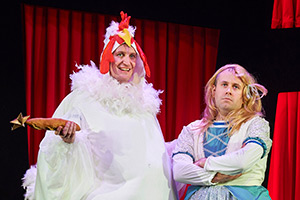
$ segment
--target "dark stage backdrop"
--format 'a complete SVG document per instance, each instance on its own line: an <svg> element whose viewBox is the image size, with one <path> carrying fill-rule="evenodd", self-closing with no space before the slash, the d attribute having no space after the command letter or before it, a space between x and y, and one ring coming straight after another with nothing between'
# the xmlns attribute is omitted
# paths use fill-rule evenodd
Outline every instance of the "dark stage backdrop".
<svg viewBox="0 0 300 200"><path fill-rule="evenodd" d="M74 64L89 64L91 59L98 64L100 55L102 51L105 29L112 20L120 21L119 17L91 13L28 5L24 5L24 22L26 93L27 116L36 117L51 117L54 111L60 102L70 91L70 83L69 74L76 70ZM203 108L203 89L206 83L215 71L219 36L219 30L215 29L146 20L135 19L132 15L131 24L137 27L135 38L145 52L152 74L148 81L154 84L154 88L163 90L161 112L158 116L166 142L176 139L184 125L200 118ZM35 164L40 142L45 133L28 127L28 147L30 164Z"/></svg>

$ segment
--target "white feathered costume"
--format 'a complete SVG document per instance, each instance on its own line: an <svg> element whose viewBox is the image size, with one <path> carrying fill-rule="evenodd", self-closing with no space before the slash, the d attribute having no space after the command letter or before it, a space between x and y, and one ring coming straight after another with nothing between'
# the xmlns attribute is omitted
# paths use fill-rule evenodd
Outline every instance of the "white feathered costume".
<svg viewBox="0 0 300 200"><path fill-rule="evenodd" d="M170 200L177 199L176 189L175 189L170 166L170 158L166 150L163 136L156 115L159 111L161 101L158 96L160 92L153 89L152 84L147 83L143 77L139 84L127 83L121 84L107 73L102 75L92 61L90 66L80 66L80 71L71 75L72 83L72 92L64 99L55 112L53 117L60 118L73 121L80 125L82 131L76 132L75 142L71 144L66 143L51 131L47 131L45 138L41 141L38 157L37 168L33 167L28 170L24 178L24 185L27 189L26 199L49 200L115 200L119 199L130 200ZM145 73L137 63L136 67L142 77Z"/></svg>

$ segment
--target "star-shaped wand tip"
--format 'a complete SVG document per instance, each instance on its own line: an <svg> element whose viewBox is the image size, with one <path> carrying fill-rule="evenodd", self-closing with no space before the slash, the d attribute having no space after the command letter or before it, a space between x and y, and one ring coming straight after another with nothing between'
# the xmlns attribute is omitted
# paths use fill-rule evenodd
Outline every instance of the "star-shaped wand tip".
<svg viewBox="0 0 300 200"><path fill-rule="evenodd" d="M25 123L30 116L27 116L23 117L22 113L20 113L17 118L9 122L12 124L13 124L12 129L12 131L20 127L25 127Z"/></svg>

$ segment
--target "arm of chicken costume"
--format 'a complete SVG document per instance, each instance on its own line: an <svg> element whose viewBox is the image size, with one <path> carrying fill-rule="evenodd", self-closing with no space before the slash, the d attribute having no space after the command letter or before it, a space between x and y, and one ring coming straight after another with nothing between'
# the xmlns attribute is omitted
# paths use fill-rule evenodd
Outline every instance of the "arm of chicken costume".
<svg viewBox="0 0 300 200"><path fill-rule="evenodd" d="M10 122L12 125L13 123L12 130L14 130L22 126L23 127L25 127L25 123L26 124L38 130L55 130L60 126L64 127L68 120L66 120L58 118L35 118L27 119L30 117L28 116L23 117L22 113L20 113L18 117ZM76 125L76 131L80 131L81 129L79 125L77 123Z"/></svg>

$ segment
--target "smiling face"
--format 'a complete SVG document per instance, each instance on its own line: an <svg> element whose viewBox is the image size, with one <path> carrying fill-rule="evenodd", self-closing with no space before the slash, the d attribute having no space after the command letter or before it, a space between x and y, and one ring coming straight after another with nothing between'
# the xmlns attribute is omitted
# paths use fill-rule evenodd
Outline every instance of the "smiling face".
<svg viewBox="0 0 300 200"><path fill-rule="evenodd" d="M227 69L218 75L216 80L216 84L213 88L212 93L215 103L216 106L219 112L217 116L216 120L223 120L225 116L226 117L228 113L234 110L236 110L242 107L243 102L242 97L242 93L244 85L242 81L235 75L233 71Z"/></svg>
<svg viewBox="0 0 300 200"><path fill-rule="evenodd" d="M128 82L132 76L136 65L136 62L137 54L133 48L126 45L127 44L121 44L113 53L114 61L116 62L111 63L110 68L110 75L121 83Z"/></svg>

